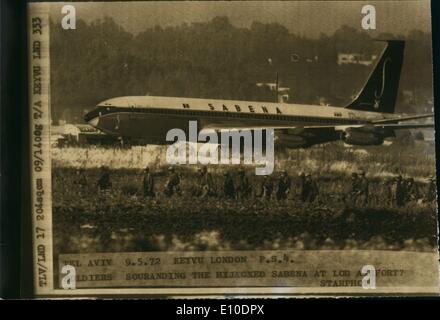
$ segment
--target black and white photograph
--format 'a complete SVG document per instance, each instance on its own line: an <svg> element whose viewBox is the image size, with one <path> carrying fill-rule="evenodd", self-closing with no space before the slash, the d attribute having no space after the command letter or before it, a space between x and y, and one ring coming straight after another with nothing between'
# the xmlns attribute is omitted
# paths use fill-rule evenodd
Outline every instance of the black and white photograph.
<svg viewBox="0 0 440 320"><path fill-rule="evenodd" d="M36 294L48 295L102 294L175 295L395 295L438 294L438 241L431 18L430 1L185 1L29 3L29 81L31 129L32 208Z"/></svg>

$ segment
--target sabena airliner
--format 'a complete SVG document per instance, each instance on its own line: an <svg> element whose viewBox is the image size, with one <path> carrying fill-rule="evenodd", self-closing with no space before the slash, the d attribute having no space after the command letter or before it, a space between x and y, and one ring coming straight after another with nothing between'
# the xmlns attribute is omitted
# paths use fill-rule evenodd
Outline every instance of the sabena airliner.
<svg viewBox="0 0 440 320"><path fill-rule="evenodd" d="M168 131L177 128L188 131L188 121L196 121L198 130L207 129L220 130L242 130L273 129L276 144L288 148L302 148L333 141L341 140L350 145L382 145L385 138L395 136L395 130L404 129L429 128L435 127L433 123L416 123L407 121L432 117L433 113L412 115L394 113L404 53L405 42L400 40L387 40L386 45L375 66L357 96L347 105L341 107L299 104L188 98L183 97L139 96L117 97L101 102L90 112L85 115L85 121L102 132L126 139L141 139L149 144L168 144L166 137Z"/></svg>

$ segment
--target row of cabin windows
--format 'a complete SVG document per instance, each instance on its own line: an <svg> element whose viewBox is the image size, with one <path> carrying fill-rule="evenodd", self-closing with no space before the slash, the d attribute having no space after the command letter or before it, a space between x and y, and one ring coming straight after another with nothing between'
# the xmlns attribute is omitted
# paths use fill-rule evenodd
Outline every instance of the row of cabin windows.
<svg viewBox="0 0 440 320"><path fill-rule="evenodd" d="M333 124L335 119L339 123L349 124L356 123L360 122L352 119L340 119L342 118L332 119L316 117L298 116L274 114L263 114L255 113L251 114L236 112L229 112L225 116L225 112L219 111L215 112L209 111L199 111L187 109L183 110L167 109L135 109L136 112L150 113L171 114L181 114L193 116L205 116L208 112L210 116L217 117L240 118L258 118L271 120L300 121L314 123ZM124 109L120 111L127 111Z"/></svg>

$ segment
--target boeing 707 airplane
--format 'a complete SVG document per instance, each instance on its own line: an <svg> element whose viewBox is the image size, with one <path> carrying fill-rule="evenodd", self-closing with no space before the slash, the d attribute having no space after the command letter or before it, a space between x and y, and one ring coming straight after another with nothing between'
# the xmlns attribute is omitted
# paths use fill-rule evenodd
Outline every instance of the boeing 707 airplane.
<svg viewBox="0 0 440 320"><path fill-rule="evenodd" d="M167 144L166 137L168 131L175 128L187 130L189 121L197 121L197 129L237 130L274 129L276 145L288 148L304 148L317 144L340 140L352 145L382 145L384 139L395 135L395 130L403 129L430 128L434 127L434 123L401 123L406 121L432 117L434 114L407 115L394 113L404 52L405 42L400 40L388 40L383 52L364 85L354 100L346 106L339 107L311 105L246 101L149 96L129 96L113 98L99 103L94 110L85 115L85 121L105 133L127 139L140 139L152 144Z"/></svg>

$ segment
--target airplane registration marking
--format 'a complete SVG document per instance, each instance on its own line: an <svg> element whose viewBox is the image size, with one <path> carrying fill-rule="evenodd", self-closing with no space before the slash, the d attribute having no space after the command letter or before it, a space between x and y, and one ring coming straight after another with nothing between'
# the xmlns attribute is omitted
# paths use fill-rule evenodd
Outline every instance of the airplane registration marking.
<svg viewBox="0 0 440 320"><path fill-rule="evenodd" d="M235 109L236 112L241 112L243 111L241 106L237 104L236 104L232 107L228 107L227 105L223 104L222 105L221 110L224 111L228 112ZM248 105L247 108L249 110L248 112L252 113L256 113L256 108L252 105ZM208 103L208 106L209 110L213 111L217 111L216 107L211 103ZM260 108L263 114L264 113L269 113L268 108L265 106L261 106ZM187 103L182 103L182 107L185 109L189 109L191 108L189 104ZM276 114L283 114L279 107L277 105L275 108ZM343 114L339 115L342 116L342 115Z"/></svg>

